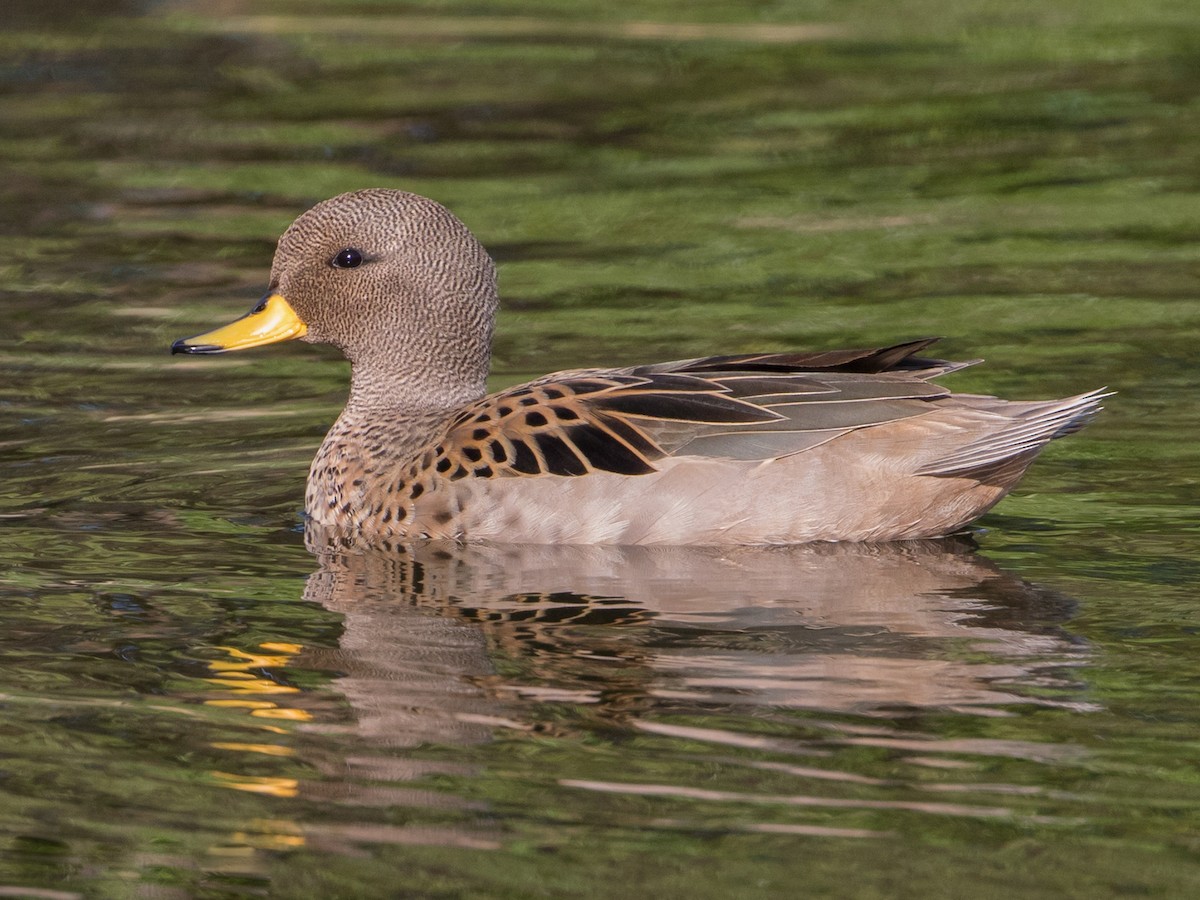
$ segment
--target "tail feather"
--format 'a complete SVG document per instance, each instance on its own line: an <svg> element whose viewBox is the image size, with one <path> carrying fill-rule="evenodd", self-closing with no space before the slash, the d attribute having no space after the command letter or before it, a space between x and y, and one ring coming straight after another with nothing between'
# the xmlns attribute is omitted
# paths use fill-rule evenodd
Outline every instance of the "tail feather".
<svg viewBox="0 0 1200 900"><path fill-rule="evenodd" d="M969 443L921 468L916 474L935 476L976 476L1006 467L1006 463L1021 459L1024 466L1051 440L1071 434L1083 428L1101 408L1100 401L1112 394L1103 388L1073 397L1028 406L1013 417L1007 426Z"/></svg>

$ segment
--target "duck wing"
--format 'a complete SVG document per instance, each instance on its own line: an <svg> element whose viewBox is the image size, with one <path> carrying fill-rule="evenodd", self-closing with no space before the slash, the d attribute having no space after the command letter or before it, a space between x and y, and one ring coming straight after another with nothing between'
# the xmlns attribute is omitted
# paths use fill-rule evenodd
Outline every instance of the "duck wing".
<svg viewBox="0 0 1200 900"><path fill-rule="evenodd" d="M548 475L578 476L601 471L634 476L656 471L655 463L669 456L693 456L762 461L805 451L853 430L922 415L935 408L930 402L950 395L948 391L928 380L968 364L915 357L932 339L875 349L712 357L617 369L560 372L483 398L461 411L448 426L437 467L450 478Z"/></svg>

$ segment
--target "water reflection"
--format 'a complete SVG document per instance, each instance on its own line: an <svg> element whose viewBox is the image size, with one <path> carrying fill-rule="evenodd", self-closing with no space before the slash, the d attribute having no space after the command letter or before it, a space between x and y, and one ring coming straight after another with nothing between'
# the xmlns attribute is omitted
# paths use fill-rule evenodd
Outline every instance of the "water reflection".
<svg viewBox="0 0 1200 900"><path fill-rule="evenodd" d="M345 617L342 645L320 662L345 674L337 684L356 710L360 734L391 746L483 741L498 727L553 727L537 721L546 704L565 703L589 707L588 722L661 733L684 727L655 720L688 712L735 715L792 710L884 719L938 710L993 716L1010 714L1018 704L1086 708L1068 676L1088 651L1061 626L1074 609L1071 599L1003 572L964 541L939 541L884 545L813 545L783 548L579 547L419 544L366 552L321 548L309 537L321 567L308 581L306 596ZM894 735L881 725L843 729L846 741L921 750L936 749L929 741ZM962 741L948 752L1043 756L1049 748L973 747ZM745 742L729 731L708 728L702 739L735 746ZM707 729L687 726L687 737L695 738ZM761 747L771 740L746 738Z"/></svg>
<svg viewBox="0 0 1200 900"><path fill-rule="evenodd" d="M1074 767L1081 750L1066 742L995 735L963 724L1043 708L1091 710L1072 674L1089 650L1063 627L1075 603L1058 593L1005 573L963 541L774 548L584 547L422 543L368 551L325 546L308 536L321 567L307 581L306 598L342 615L344 633L337 649L305 652L299 663L338 671L337 688L354 709L346 728L356 750L300 795L339 801L348 810L394 805L437 811L437 828L403 835L403 840L466 847L503 846L505 805L481 807L453 793L412 790L398 783L446 772L509 795L491 770L492 760L547 754L526 790L538 791L547 816L649 831L713 830L872 839L909 826L896 818L1068 822L1078 798L1049 793L1020 776L996 777L1004 765ZM427 748L476 745L492 742L470 767ZM628 817L625 804L650 800L653 814ZM356 832L323 837L335 845L369 839ZM1047 802L1064 814L1045 816ZM513 813L527 818L525 800Z"/></svg>

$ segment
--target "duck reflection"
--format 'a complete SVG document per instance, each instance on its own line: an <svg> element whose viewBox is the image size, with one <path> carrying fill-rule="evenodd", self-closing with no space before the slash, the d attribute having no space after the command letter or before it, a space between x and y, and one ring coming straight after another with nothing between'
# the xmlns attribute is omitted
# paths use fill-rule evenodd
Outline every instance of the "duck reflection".
<svg viewBox="0 0 1200 900"><path fill-rule="evenodd" d="M885 717L937 710L1002 716L1015 704L1081 706L1068 675L1087 653L1061 626L1074 609L1069 598L1001 571L963 539L877 545L832 544L771 548L549 546L425 543L358 551L326 546L308 535L321 567L308 581L306 597L344 616L344 637L321 664L344 674L337 684L357 713L359 731L380 743L406 747L431 742L469 743L489 738L498 726L554 728L536 711L544 703L586 704L591 722L638 723L665 713L748 711L749 706Z"/></svg>

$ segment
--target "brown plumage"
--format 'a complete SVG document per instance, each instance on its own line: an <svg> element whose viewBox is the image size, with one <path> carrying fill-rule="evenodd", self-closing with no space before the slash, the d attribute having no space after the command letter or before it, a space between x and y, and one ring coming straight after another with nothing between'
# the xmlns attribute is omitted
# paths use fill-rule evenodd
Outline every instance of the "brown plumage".
<svg viewBox="0 0 1200 900"><path fill-rule="evenodd" d="M303 214L279 240L269 294L251 313L227 327L174 344L172 352L213 353L293 338L334 344L352 361L352 386L346 407L319 449L309 475L306 510L314 526L353 542L412 537L499 540L538 543L701 544L914 539L948 534L974 520L1007 493L1047 442L1081 427L1099 409L1099 391L1055 401L1017 402L952 393L930 380L970 364L920 357L932 338L876 349L711 357L635 367L561 372L485 397L485 386L497 298L493 263L465 226L436 202L397 190L366 190L334 197Z"/></svg>

